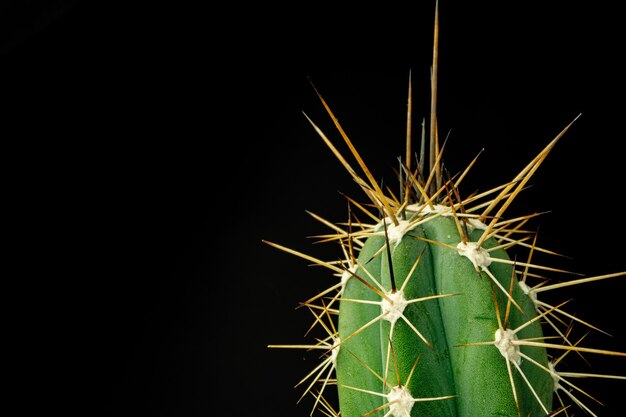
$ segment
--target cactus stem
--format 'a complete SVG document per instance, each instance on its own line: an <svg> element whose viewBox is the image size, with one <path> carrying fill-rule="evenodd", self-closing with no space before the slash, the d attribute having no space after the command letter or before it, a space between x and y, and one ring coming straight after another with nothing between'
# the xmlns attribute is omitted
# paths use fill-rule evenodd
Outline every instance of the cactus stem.
<svg viewBox="0 0 626 417"><path fill-rule="evenodd" d="M339 391L340 401L346 401L349 416L410 417L412 411L419 414L416 402L450 399L456 396L435 396L455 385L432 385L444 387L433 392L421 391L422 373L416 373L419 384L409 384L420 359L419 353L404 383L408 363L404 335L413 333L432 349L438 348L439 338L420 320L410 320L417 312L410 304L458 295L450 293L429 295L434 292L463 291L471 286L432 287L432 291L412 292L408 285L426 249L430 248L426 269L446 267L447 258L463 270L461 282L491 286L497 323L493 319L493 310L466 310L460 320L486 323L476 342L453 345L459 341L467 342L467 332L446 341L448 347L493 346L484 349L495 361L499 375L478 373L476 379L510 381L503 391L507 402L507 415L514 413L510 398L512 394L518 416L544 413L553 416L567 412L561 393L590 415L597 417L576 395L582 394L599 402L565 378L588 377L626 380L625 376L556 371L556 366L569 352L597 354L626 357L625 353L579 346L584 336L574 343L569 340L573 322L609 334L560 309L567 301L553 306L537 298L539 293L580 284L624 276L624 272L551 283L539 271L579 274L538 264L531 259L536 252L564 256L537 246L538 233L523 229L530 219L544 213L536 213L509 219L503 217L518 195L529 187L529 182L559 140L578 118L580 113L509 182L462 199L457 188L474 166L483 148L459 175L450 176L442 161L449 133L440 148L437 117L438 3L435 14L429 131L426 139L426 121L422 118L419 157L411 158L412 80L409 71L405 158L398 157L399 196L376 180L319 91L312 87L357 164L354 168L305 113L307 120L372 203L360 204L348 196L348 222L336 224L307 211L315 219L331 229L332 233L314 236L320 242L339 242L344 259L325 261L272 242L264 243L330 270L338 277L338 282L303 303L315 318L307 333L317 326L322 327L327 336L310 345L271 345L267 347L304 349L322 352L321 361L295 387L307 385L298 402L308 394L315 398L312 413L316 410L329 417L341 416L323 396L326 387L333 385L368 394L360 396ZM406 236L428 243L405 276L406 265L401 251L391 254L402 242ZM344 359L347 351L381 382L369 378L363 383L358 365L333 379L332 374ZM347 309L360 310L354 321L345 326L333 305L345 301ZM514 247L530 249L524 263L498 254ZM410 232L419 227L428 231L433 221L445 223L447 228L432 234ZM542 331L534 332L540 321L546 321L559 336L545 336ZM471 265L445 249L467 258L484 282L472 281ZM496 287L507 297L503 319L499 307ZM432 316L426 307L438 305L453 306L457 301L445 301L416 306ZM515 289L518 301L528 310L536 309L532 318L521 318L526 314L513 296ZM561 408L550 413L552 391L561 404ZM469 394L462 402L449 408L451 416L455 407L465 406L476 398ZM361 344L359 340L345 344L362 332L372 345ZM371 222L361 223L352 207L358 207ZM564 352L551 362L549 348ZM510 267L501 265L512 265L510 285L503 274ZM368 255L365 260L356 253L365 247ZM533 286L528 283L529 277L544 280ZM389 375L391 360L395 371L395 379ZM462 415L474 415L474 411L460 410ZM388 343L381 343L383 333L387 332ZM370 248L365 242L372 237L375 244ZM451 348L441 356L454 356ZM425 354L423 366L431 367ZM369 346L376 350L371 361ZM396 326L399 318L408 326ZM386 261L389 271L380 271ZM370 401L368 395L384 398ZM523 313L512 312L511 304ZM440 238L443 242L418 235ZM362 387L347 386L345 381ZM398 344L394 348L394 331ZM464 326L453 319L455 326ZM362 359L348 349L354 349Z"/></svg>
<svg viewBox="0 0 626 417"><path fill-rule="evenodd" d="M383 416L404 417L410 417L410 413L414 403L417 402L442 400L457 397L454 395L449 395L436 397L422 398L414 398L407 387L410 382L421 355L420 353L414 362L406 381L404 384L401 382L394 350L391 340L391 334L389 337L389 347L388 352L390 352L393 359L398 384L389 388L389 392L387 394L350 386L342 384L338 384L338 386L365 393L385 398L388 402L364 414L360 417L370 416L389 407L389 411ZM383 378L351 352L350 352L362 365L387 386L387 378ZM386 367L385 373L387 376L388 370Z"/></svg>
<svg viewBox="0 0 626 417"><path fill-rule="evenodd" d="M354 302L366 304L378 304L381 308L381 314L377 316L351 334L340 343L344 343L373 324L382 319L391 322L391 333L397 320L401 318L427 346L431 347L430 343L413 324L403 314L405 308L408 304L457 295L458 294L441 294L416 298L407 300L404 295L403 290L412 276L423 255L424 250L416 260L405 278L401 289L399 290L394 286L391 291L386 291L379 282L364 268L369 277L379 288L376 288L352 271L345 269L367 287L373 291L382 298L380 301L366 300L360 300L344 298L339 298L341 301Z"/></svg>
<svg viewBox="0 0 626 417"><path fill-rule="evenodd" d="M367 417L372 415L389 407L389 411L383 417L387 417L391 416L396 417L410 417L410 413L414 403L416 402L429 401L435 401L453 398L456 396L446 396L427 398L414 398L406 386L398 385L390 388L389 394L387 394L341 385L346 388L386 398L387 402L365 414L361 417Z"/></svg>
<svg viewBox="0 0 626 417"><path fill-rule="evenodd" d="M495 333L494 341L478 342L459 345L464 347L471 346L495 345L506 361L507 369L515 402L518 404L517 393L510 363L514 366L523 379L537 401L547 415L549 412L539 397L534 388L523 371L520 366L522 358L527 360L551 374L553 378L559 377L554 370L546 368L521 351L520 347L524 345L531 346L536 346L539 344L534 344L533 339L519 339L517 335L519 331L550 313L555 307L549 311L546 311L514 329L507 329L511 298L507 302L507 309L505 315L504 325L500 319L500 315L497 301L494 294L494 299L496 314L499 326ZM545 340L547 337L540 337L539 340ZM541 345L549 345L544 342L540 342ZM560 303L559 307L567 302Z"/></svg>
<svg viewBox="0 0 626 417"><path fill-rule="evenodd" d="M519 305L507 291L489 269L489 265L494 261L498 261L498 258L492 258L486 250L479 246L478 242L468 242L466 243L460 242L455 249L460 255L468 258L474 266L477 272L485 272L491 280L507 297L520 312L524 312ZM507 262L516 265L516 261Z"/></svg>
<svg viewBox="0 0 626 417"><path fill-rule="evenodd" d="M508 317L510 309L511 297L507 302L504 325L501 320L498 304L494 294L494 300L496 316L499 326L495 333L493 341L479 342L457 345L462 347L475 346L494 345L505 359L513 396L518 410L518 416L520 412L516 388L511 367L511 363L518 372L545 413L549 415L549 412L541 400L535 389L530 382L520 366L522 357L536 365L550 372L530 357L522 352L520 347L524 345L531 345L533 342L529 339L519 339L517 335L518 332L532 323L538 320L549 312L545 312L527 321L515 329L511 329L507 328ZM542 337L539 339L543 340L546 338Z"/></svg>

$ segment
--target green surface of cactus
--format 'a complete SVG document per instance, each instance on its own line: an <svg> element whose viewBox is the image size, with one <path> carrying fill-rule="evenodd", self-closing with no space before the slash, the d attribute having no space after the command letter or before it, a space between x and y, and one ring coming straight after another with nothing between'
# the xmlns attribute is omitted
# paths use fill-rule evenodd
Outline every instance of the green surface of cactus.
<svg viewBox="0 0 626 417"><path fill-rule="evenodd" d="M503 288L509 290L513 279L512 298L521 310L514 305L485 272L478 272L469 258L437 242L455 247L463 240L452 216L418 215L428 221L397 234L396 241L375 235L368 239L358 258L356 274L362 279L350 278L343 292L339 316L339 337L346 342L341 345L337 361L337 378L342 416L362 416L380 407L390 408L402 403L388 404L395 398L392 393L402 387L415 401L410 401L406 412L398 406L394 415L445 416L519 416L510 382L510 374L519 390L517 402L521 415L545 415L536 395L547 410L551 409L553 386L552 378L528 360L520 360L520 367L530 384L523 380L520 373L507 371L507 360L495 345L461 346L469 343L495 340L496 331L503 328L508 303L509 309L507 328L514 329L537 316L533 302L518 286L510 264L493 263L487 267ZM408 302L402 311L392 311L382 318L383 305L390 305L378 292L388 297L403 297ZM545 347L522 347L520 351L547 368L548 360ZM516 335L521 338L543 338L542 330L538 321L533 321ZM468 239L477 241L483 231L470 229ZM487 254L494 257L509 259L502 249ZM492 239L483 244L485 249L498 246ZM403 228L389 223L388 229ZM374 301L381 304L364 303L357 300ZM373 321L365 330L358 331Z"/></svg>

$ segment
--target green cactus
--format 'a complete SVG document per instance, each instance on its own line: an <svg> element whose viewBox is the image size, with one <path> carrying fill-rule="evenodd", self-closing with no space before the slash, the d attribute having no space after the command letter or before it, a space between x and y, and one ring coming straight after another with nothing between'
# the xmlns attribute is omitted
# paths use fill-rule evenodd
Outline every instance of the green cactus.
<svg viewBox="0 0 626 417"><path fill-rule="evenodd" d="M313 345L270 345L276 347L319 349L325 352L324 360L299 382L314 399L313 409L327 416L357 417L362 416L406 417L413 416L541 416L571 413L571 404L596 417L591 408L582 400L587 395L570 380L576 376L626 379L621 376L558 371L560 360L570 352L625 356L623 353L580 346L580 340L570 340L570 325L594 327L562 309L562 305L550 305L541 299L542 292L573 285L625 276L626 272L548 282L542 273L559 274L568 272L533 263L535 252L553 253L537 246L537 235L522 228L535 214L506 219L505 213L556 144L574 122L567 126L511 182L462 199L458 187L476 160L457 176L449 177L442 164L443 147L438 141L436 105L438 17L436 12L429 133L423 129L418 159L411 156L411 90L409 85L407 142L406 157L398 173L401 185L398 194L383 191L323 98L319 97L362 171L362 176L310 119L313 127L368 197L368 205L349 198L351 212L347 224L338 225L316 215L312 215L335 232L322 238L339 244L344 257L338 261L324 261L272 242L267 244L332 270L339 278L338 283L303 303L314 315L314 325L323 328L328 337ZM330 386L337 386L339 408L323 395ZM524 258L509 257L514 250L524 250Z"/></svg>
<svg viewBox="0 0 626 417"><path fill-rule="evenodd" d="M342 293L338 327L340 339L346 341L340 347L337 362L337 376L342 414L360 416L387 404L392 407L392 393L406 389L406 399L423 399L396 406L394 415L418 415L446 416L517 415L516 402L520 406L522 415L539 415L551 408L553 379L530 361L549 367L545 347L519 347L512 344L517 341L542 339L543 334L533 303L517 283L513 270L506 253L493 238L487 239L480 249L472 251L472 243L479 241L485 228L459 232L455 220L447 207L435 214L417 215L420 206L416 205L406 210L406 217L416 217L411 221L404 220L388 226L395 238L369 237L356 263L355 279L349 280ZM385 397L377 397L359 389L387 393ZM481 341L491 341L490 346L468 346ZM512 379L519 390L514 393L509 387ZM522 374L533 382L532 387L525 384ZM358 331L371 326L370 332ZM362 381L369 381L364 389Z"/></svg>

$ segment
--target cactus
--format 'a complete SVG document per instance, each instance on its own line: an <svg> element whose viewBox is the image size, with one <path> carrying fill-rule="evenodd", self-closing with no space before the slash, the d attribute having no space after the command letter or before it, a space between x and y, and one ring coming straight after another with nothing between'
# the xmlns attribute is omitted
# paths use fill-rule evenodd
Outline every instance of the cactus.
<svg viewBox="0 0 626 417"><path fill-rule="evenodd" d="M576 377L626 379L622 376L560 371L560 363L567 354L594 354L626 357L625 353L589 347L570 335L573 326L600 330L565 310L562 303L553 305L542 299L542 292L626 275L626 271L589 277L533 262L535 253L557 254L537 245L538 235L523 228L537 213L506 219L507 211L564 134L575 123L576 117L512 180L489 190L462 198L458 187L475 164L476 158L459 174L451 177L443 165L445 142L441 145L437 129L437 87L438 15L436 10L431 85L431 110L427 133L423 122L418 157L413 157L411 134L411 83L409 78L406 155L398 171L400 187L395 194L378 183L322 96L314 89L357 163L360 173L310 118L311 125L369 199L367 205L348 197L350 213L348 223L336 224L311 212L312 216L334 231L319 238L340 244L342 258L328 262L270 241L263 241L276 248L326 268L338 277L337 283L302 303L313 315L313 325L321 328L327 337L311 345L269 345L273 348L319 349L324 353L322 361L297 384L305 387L302 396L313 395L313 409L322 415L347 417L370 416L398 417L421 416L523 416L571 415L574 406L593 416L597 416L585 400L591 396L574 383ZM339 407L325 396L331 386L336 386Z"/></svg>

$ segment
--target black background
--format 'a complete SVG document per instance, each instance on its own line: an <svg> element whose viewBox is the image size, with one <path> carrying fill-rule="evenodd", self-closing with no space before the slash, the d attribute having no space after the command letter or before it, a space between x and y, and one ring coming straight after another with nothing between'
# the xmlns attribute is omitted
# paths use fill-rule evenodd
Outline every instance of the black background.
<svg viewBox="0 0 626 417"><path fill-rule="evenodd" d="M408 73L413 76L415 125L427 114L434 6L428 2L404 6L362 5L340 11L335 4L279 5L186 6L155 2L145 6L117 3L24 1L5 5L2 12L1 88L5 218L8 243L7 266L18 267L6 276L7 322L18 368L12 390L30 393L20 404L26 413L34 407L82 415L137 416L284 416L309 415L310 398L296 405L302 389L291 389L316 363L316 357L304 352L266 349L267 344L302 343L310 318L295 306L335 281L328 273L261 243L264 238L327 260L341 256L333 245L313 245L310 236L329 231L305 213L306 208L336 223L347 219L346 203L340 191L363 202L363 196L302 115L307 113L337 144L341 143L308 80L319 88L375 175L393 186L395 159L403 153ZM623 30L617 6L593 8L568 2L441 2L439 132L451 132L444 161L452 172L460 172L483 147L484 151L461 191L466 194L508 181L579 113L583 113L532 180L532 187L520 196L512 214L550 211L535 222L543 246L572 257L545 261L591 276L624 270L622 243L626 234L622 216L624 83ZM556 293L555 302L574 297L569 310L615 335L611 338L594 332L585 340L588 346L626 351L622 304L626 284L621 278ZM623 381L580 381L606 406L594 408L603 416L620 416ZM625 359L589 356L594 371L626 375Z"/></svg>

